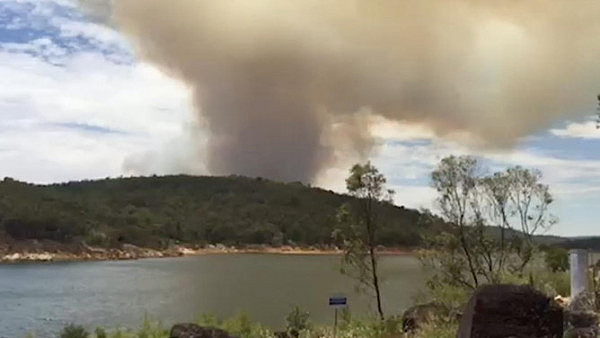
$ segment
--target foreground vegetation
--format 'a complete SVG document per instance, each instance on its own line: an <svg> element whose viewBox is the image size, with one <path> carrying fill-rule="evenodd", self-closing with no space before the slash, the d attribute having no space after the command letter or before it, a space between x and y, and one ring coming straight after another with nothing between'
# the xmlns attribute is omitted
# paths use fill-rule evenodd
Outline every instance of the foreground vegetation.
<svg viewBox="0 0 600 338"><path fill-rule="evenodd" d="M402 332L402 324L400 317L391 317L382 322L376 319L368 320L356 320L346 316L342 316L335 337L344 338L395 338L408 336ZM169 328L158 323L146 319L138 329L126 330L112 330L97 328L91 332L80 326L72 324L64 328L60 334L60 338L169 338ZM251 321L247 315L240 314L231 318L221 319L214 316L203 316L197 320L197 324L223 329L232 335L242 338L269 338L276 337L274 331L258 323ZM334 337L333 326L316 326L312 324L308 316L299 322L293 315L296 310L292 310L287 317L287 332L297 331L299 338L327 338ZM457 323L441 319L426 326L416 333L409 336L415 338L437 337L442 338L455 336ZM29 338L35 338L34 334L30 334Z"/></svg>

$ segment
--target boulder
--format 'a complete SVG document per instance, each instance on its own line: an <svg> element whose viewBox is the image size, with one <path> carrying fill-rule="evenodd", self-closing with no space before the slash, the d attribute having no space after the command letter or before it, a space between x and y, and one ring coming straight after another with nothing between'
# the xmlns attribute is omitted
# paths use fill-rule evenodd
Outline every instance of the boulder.
<svg viewBox="0 0 600 338"><path fill-rule="evenodd" d="M564 335L565 338L596 338L598 335L598 329L596 328L574 328L567 330Z"/></svg>
<svg viewBox="0 0 600 338"><path fill-rule="evenodd" d="M170 338L236 338L231 336L225 331L220 329L209 327L202 327L198 325L190 323L185 323L181 324L177 324L173 326L170 332Z"/></svg>
<svg viewBox="0 0 600 338"><path fill-rule="evenodd" d="M594 294L590 292L581 292L576 296L571 299L567 307L568 311L595 311L595 303Z"/></svg>
<svg viewBox="0 0 600 338"><path fill-rule="evenodd" d="M598 314L592 311L572 311L568 310L564 312L565 320L573 327L577 328L598 327Z"/></svg>
<svg viewBox="0 0 600 338"><path fill-rule="evenodd" d="M402 318L402 327L404 332L410 332L418 329L424 324L437 317L447 317L450 312L447 307L441 304L434 302L424 304L416 305L408 309L403 313Z"/></svg>
<svg viewBox="0 0 600 338"><path fill-rule="evenodd" d="M589 337L596 337L598 334L598 314L594 311L595 305L594 295L589 292L582 292L573 298L565 310L565 327L567 328L566 337L580 337L584 338Z"/></svg>
<svg viewBox="0 0 600 338"><path fill-rule="evenodd" d="M485 285L476 289L465 308L460 321L457 337L462 338L557 338L563 336L563 310L555 301L547 297L542 293L529 286L523 285Z"/></svg>

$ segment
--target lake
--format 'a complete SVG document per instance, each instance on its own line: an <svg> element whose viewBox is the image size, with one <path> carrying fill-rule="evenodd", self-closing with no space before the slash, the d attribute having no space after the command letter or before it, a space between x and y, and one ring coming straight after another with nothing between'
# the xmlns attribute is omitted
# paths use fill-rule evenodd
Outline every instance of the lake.
<svg viewBox="0 0 600 338"><path fill-rule="evenodd" d="M165 324L193 320L205 312L227 317L244 310L253 319L275 328L282 328L286 315L294 304L310 312L312 321L319 323L330 323L334 316L327 304L329 294L341 292L347 294L352 314L366 316L374 312L374 304L354 291L354 281L339 274L339 256L327 255L292 255L228 254L125 261L77 262L6 265L0 266L0 337L23 337L28 332L36 333L36 337L52 337L65 325L72 322L91 328L98 326L136 328L142 323L144 316L161 320ZM381 274L384 279L382 289L384 310L389 314L399 314L412 303L414 295L424 286L418 260L410 256L383 256L380 262Z"/></svg>

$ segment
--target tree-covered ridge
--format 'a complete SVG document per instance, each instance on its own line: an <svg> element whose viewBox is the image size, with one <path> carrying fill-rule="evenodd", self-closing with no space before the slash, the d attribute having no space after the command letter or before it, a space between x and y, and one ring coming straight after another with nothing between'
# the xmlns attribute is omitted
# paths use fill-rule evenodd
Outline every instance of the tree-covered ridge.
<svg viewBox="0 0 600 338"><path fill-rule="evenodd" d="M280 245L284 244L301 245L331 244L337 209L354 197L296 183L280 183L264 179L235 176L223 177L203 177L180 175L107 179L47 185L33 185L6 178L0 184L0 237L18 239L48 239L64 242L85 242L90 245L111 246L128 243L149 247L164 247L176 241L195 244L224 243L233 245L256 244ZM420 232L437 225L439 220L429 215L425 217L418 211L386 204L382 209L382 227L378 234L378 243L388 246L412 246L420 244Z"/></svg>

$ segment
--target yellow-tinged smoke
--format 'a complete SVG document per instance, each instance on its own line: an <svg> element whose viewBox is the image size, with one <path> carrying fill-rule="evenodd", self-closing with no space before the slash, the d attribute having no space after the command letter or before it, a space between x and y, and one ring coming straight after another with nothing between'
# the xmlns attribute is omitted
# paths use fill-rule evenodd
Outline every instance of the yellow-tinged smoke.
<svg viewBox="0 0 600 338"><path fill-rule="evenodd" d="M131 39L139 55L192 86L198 114L209 131L207 166L213 174L235 173L286 180L311 181L320 170L332 164L334 149L342 142L364 152L369 152L371 142L365 110L392 120L429 125L441 138L456 132L469 134L473 143L479 146L508 147L521 137L544 128L561 118L586 114L600 87L600 1L492 1L308 0L118 0L112 3L112 23Z"/></svg>

